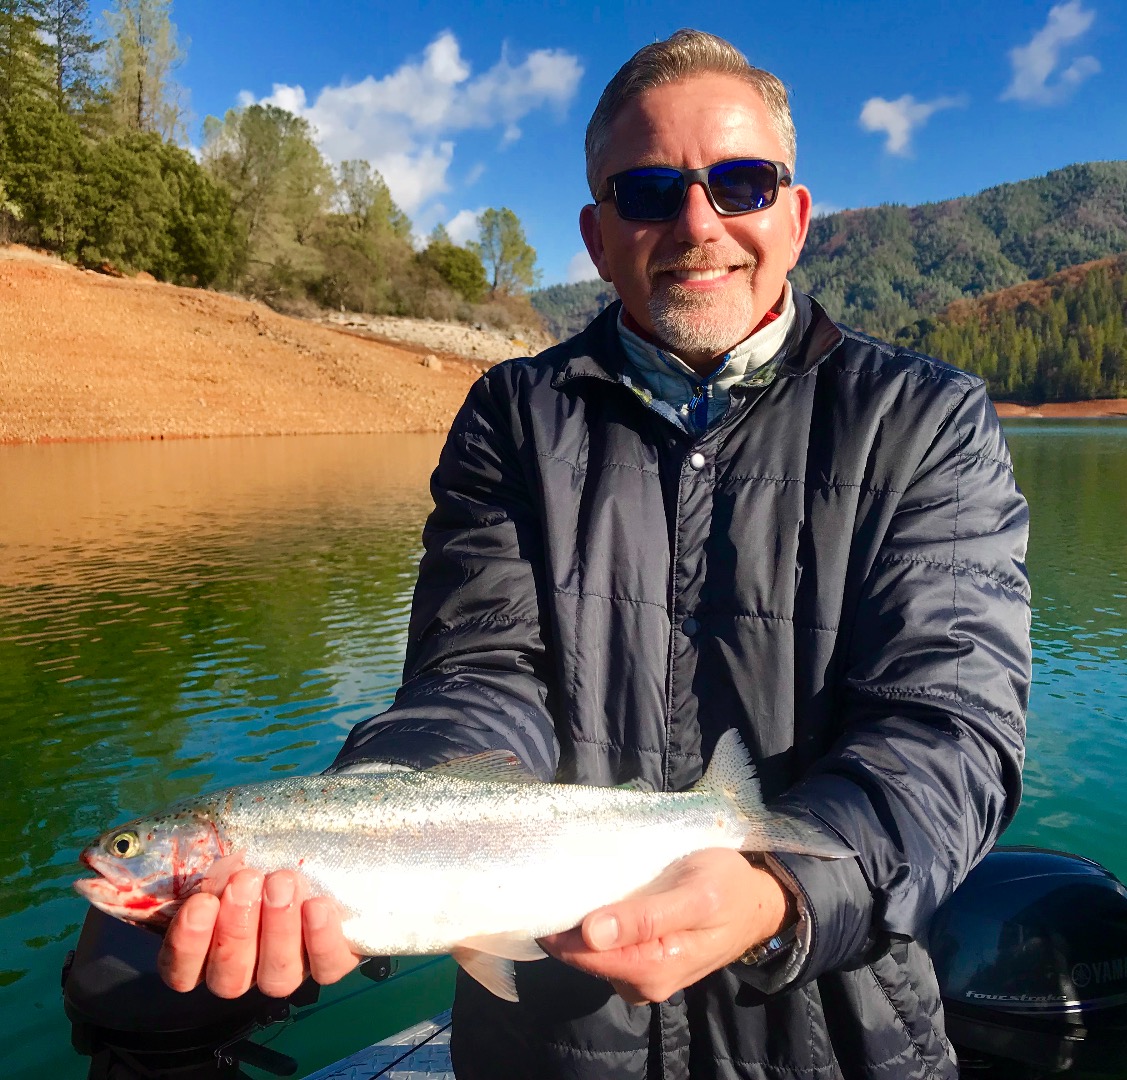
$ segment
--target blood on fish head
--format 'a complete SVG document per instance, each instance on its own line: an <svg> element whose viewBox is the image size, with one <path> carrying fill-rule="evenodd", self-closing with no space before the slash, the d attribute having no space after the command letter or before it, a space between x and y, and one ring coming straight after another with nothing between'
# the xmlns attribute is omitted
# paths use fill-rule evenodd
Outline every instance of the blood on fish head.
<svg viewBox="0 0 1127 1080"><path fill-rule="evenodd" d="M74 881L75 889L100 911L126 922L162 931L188 896L204 888L218 892L235 867L227 844L207 813L182 811L172 814L137 820L109 831L82 852L79 860L98 876Z"/></svg>

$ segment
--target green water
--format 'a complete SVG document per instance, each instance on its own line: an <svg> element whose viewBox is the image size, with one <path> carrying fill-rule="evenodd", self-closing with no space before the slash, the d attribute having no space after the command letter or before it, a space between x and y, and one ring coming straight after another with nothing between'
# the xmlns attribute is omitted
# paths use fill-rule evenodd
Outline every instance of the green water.
<svg viewBox="0 0 1127 1080"><path fill-rule="evenodd" d="M71 1049L59 991L59 970L87 909L71 888L80 848L108 823L206 788L325 767L353 723L388 703L397 685L422 522L430 505L426 481L441 442L434 437L338 437L0 448L0 1032L0 1076L84 1078L87 1062ZM1026 800L1007 840L1078 850L1127 876L1124 806L1115 763L1127 755L1127 423L1015 424L1008 428L1019 477L1032 505L1035 663ZM322 995L321 1003L266 1037L302 1062L300 1075L442 1007L450 990L450 965L405 963L397 980L380 986L355 975Z"/></svg>

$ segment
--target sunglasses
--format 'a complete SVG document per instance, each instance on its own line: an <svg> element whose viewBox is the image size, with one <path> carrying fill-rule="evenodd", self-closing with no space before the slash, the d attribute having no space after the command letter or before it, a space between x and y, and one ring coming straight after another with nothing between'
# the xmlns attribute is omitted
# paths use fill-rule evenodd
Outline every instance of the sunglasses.
<svg viewBox="0 0 1127 1080"><path fill-rule="evenodd" d="M597 204L612 198L619 216L625 220L653 222L671 220L678 216L690 186L695 183L701 183L714 210L721 216L741 215L769 208L775 202L780 188L791 183L794 178L785 163L763 159L733 159L691 171L662 166L642 167L627 170L609 176L595 200Z"/></svg>

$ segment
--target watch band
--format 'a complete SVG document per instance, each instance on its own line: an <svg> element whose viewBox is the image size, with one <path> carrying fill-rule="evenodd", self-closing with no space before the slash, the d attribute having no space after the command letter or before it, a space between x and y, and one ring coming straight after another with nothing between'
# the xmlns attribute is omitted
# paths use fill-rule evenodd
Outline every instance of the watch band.
<svg viewBox="0 0 1127 1080"><path fill-rule="evenodd" d="M739 962L749 966L760 965L775 959L789 951L796 942L798 926L796 922L792 923L771 937L749 948L738 958Z"/></svg>

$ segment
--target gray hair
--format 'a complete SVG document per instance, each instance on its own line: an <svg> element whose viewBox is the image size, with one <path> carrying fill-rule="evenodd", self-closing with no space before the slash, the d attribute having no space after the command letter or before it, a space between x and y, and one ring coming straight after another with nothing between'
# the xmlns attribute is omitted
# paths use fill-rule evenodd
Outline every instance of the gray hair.
<svg viewBox="0 0 1127 1080"><path fill-rule="evenodd" d="M585 140L587 180L594 199L609 139L611 124L623 106L649 90L698 75L715 74L731 76L753 86L766 106L774 128L783 146L786 163L794 170L796 153L796 134L786 89L780 80L769 72L751 65L740 51L728 41L702 31L681 28L667 39L643 47L624 64L606 86L587 127Z"/></svg>

